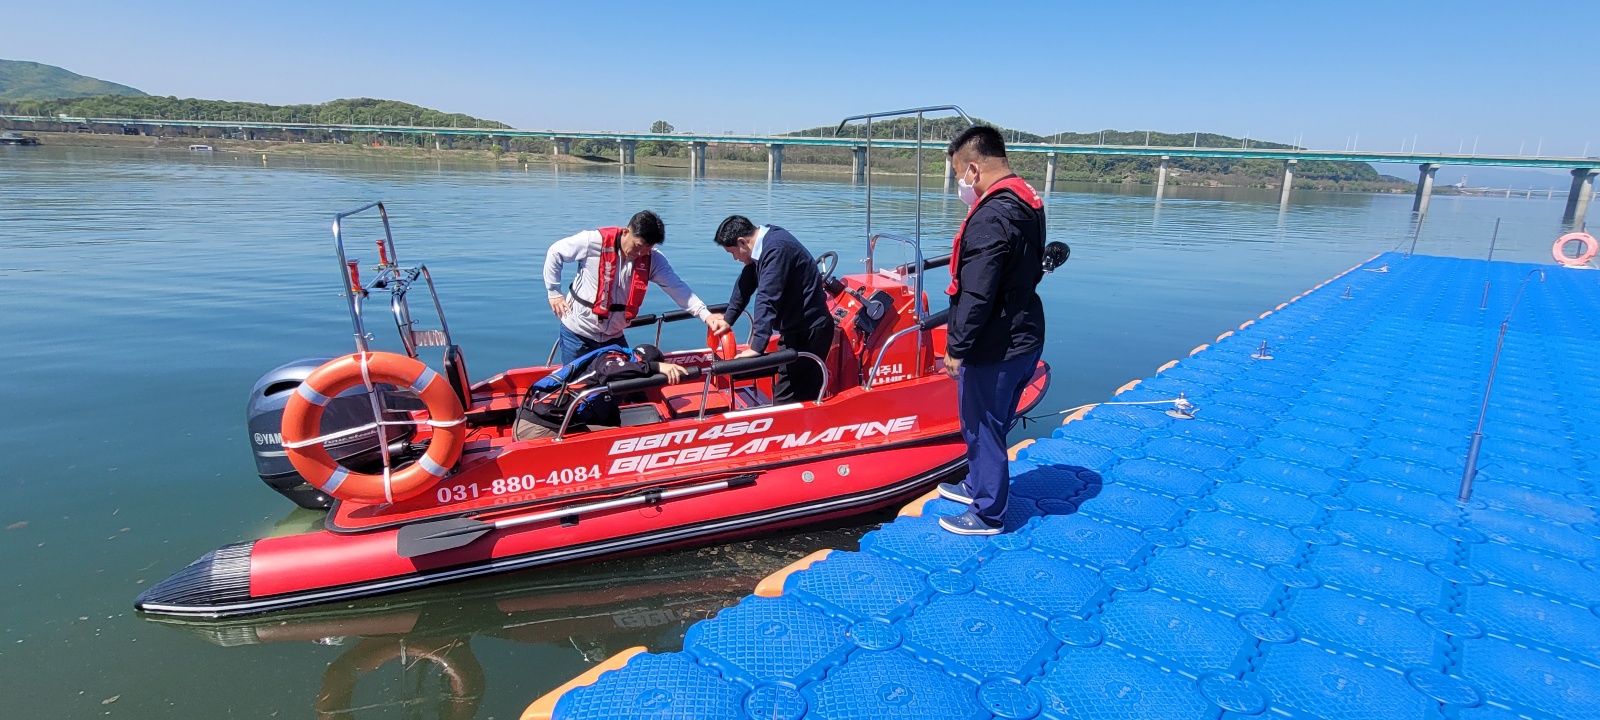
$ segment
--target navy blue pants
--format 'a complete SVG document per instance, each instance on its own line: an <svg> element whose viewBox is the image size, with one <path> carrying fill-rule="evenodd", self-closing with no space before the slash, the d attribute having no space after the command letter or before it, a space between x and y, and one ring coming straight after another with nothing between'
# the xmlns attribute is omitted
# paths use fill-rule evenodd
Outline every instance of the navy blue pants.
<svg viewBox="0 0 1600 720"><path fill-rule="evenodd" d="M560 362L564 365L570 363L583 355L605 346L617 346L625 348L630 348L624 335L611 340L598 341L579 335L562 324L559 327L559 350Z"/></svg>
<svg viewBox="0 0 1600 720"><path fill-rule="evenodd" d="M973 499L973 511L990 526L1002 526L1008 498L1010 479L1006 441L1023 392L1034 373L1040 353L1034 352L1018 358L987 365L962 365L958 382L958 398L962 436L967 445L968 474L965 484Z"/></svg>

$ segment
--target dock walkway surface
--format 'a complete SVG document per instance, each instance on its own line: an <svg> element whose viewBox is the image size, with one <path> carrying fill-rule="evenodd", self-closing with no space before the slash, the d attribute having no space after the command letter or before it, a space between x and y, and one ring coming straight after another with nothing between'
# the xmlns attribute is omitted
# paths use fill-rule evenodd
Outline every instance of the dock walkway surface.
<svg viewBox="0 0 1600 720"><path fill-rule="evenodd" d="M1198 406L1195 420L1169 418L1166 405L1100 405L1020 453L1014 463L1010 531L988 539L941 532L936 518L960 508L937 498L862 537L860 552L837 551L787 576L773 597L753 596L688 630L681 653L635 654L620 668L567 691L554 706L555 718L748 718L752 720L1067 718L1600 718L1600 408L1600 272L1387 253L1347 272L1118 394L1112 402L1160 401L1184 394ZM1510 323L1488 410L1479 468L1470 503L1455 500L1500 328L1526 275L1537 268ZM1264 340L1272 359L1254 359Z"/></svg>

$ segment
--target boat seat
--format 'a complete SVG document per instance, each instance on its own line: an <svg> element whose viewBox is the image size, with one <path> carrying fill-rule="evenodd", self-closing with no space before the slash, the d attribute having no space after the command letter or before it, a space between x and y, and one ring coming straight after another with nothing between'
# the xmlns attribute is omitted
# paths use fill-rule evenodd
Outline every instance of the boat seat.
<svg viewBox="0 0 1600 720"><path fill-rule="evenodd" d="M714 390L705 397L705 411L707 415L718 414L740 409L746 409L770 403L765 395L750 387L738 387L733 390L735 403L730 407L728 390ZM698 417L701 410L702 388L695 387L680 393L664 393L665 404L672 418Z"/></svg>
<svg viewBox="0 0 1600 720"><path fill-rule="evenodd" d="M701 392L697 389L692 393L666 397L665 402L673 418L697 417L701 410ZM726 412L730 409L727 394L713 391L705 400L705 414L717 414Z"/></svg>
<svg viewBox="0 0 1600 720"><path fill-rule="evenodd" d="M633 427L654 424L662 422L666 419L663 415L659 406L654 403L639 404L623 406L619 408L620 423L622 427Z"/></svg>

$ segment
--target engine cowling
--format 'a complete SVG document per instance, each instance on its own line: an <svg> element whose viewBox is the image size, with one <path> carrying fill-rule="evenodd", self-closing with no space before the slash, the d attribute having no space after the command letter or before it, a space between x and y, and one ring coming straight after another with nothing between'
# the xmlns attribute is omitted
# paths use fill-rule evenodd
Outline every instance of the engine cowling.
<svg viewBox="0 0 1600 720"><path fill-rule="evenodd" d="M252 388L247 410L248 438L260 478L270 487L303 508L327 509L333 500L307 483L290 462L282 445L281 428L282 415L289 398L311 372L332 358L306 358L285 364L264 374ZM381 468L382 457L376 427L325 443L329 453L345 467L363 472ZM321 433L328 434L372 423L372 410L364 388L357 386L341 394L330 402L323 413ZM376 385L385 420L402 422L411 418L408 412L421 404L408 394L397 392L391 385ZM410 444L415 434L414 426L398 425L385 427L392 457L404 457L411 452Z"/></svg>

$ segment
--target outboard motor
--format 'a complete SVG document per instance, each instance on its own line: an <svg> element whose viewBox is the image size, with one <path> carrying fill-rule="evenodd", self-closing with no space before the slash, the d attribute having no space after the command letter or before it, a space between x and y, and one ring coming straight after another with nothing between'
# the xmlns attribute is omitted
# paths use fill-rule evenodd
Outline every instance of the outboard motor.
<svg viewBox="0 0 1600 720"><path fill-rule="evenodd" d="M290 397L305 378L331 358L308 358L285 364L263 375L252 389L247 411L249 437L259 476L270 487L303 508L328 509L332 499L307 483L291 464L282 445L281 430L282 415ZM372 409L363 387L358 385L340 394L327 405L322 416L321 432L328 434L372 423ZM351 470L381 472L382 457L377 438L377 429L373 429L331 441L325 445L332 457ZM379 384L377 390L386 421L406 421L410 416L406 410L421 406L414 398L398 392L391 385ZM410 425L386 426L392 458L397 461L412 454L410 443L415 434L415 427Z"/></svg>

